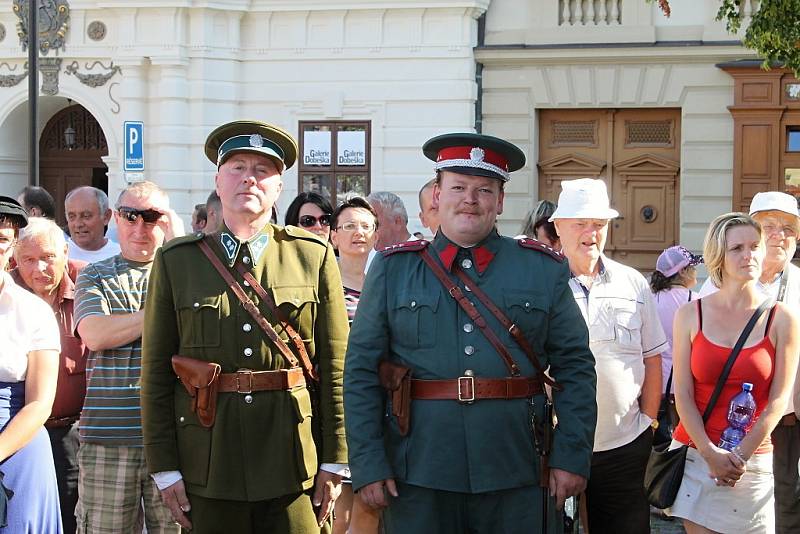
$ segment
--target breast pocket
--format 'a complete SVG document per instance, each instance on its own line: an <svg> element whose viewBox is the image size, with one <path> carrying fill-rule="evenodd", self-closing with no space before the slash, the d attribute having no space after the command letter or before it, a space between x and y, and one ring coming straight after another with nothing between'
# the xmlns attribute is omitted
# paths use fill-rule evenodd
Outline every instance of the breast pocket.
<svg viewBox="0 0 800 534"><path fill-rule="evenodd" d="M406 293L397 296L392 305L392 315L391 319L393 336L400 345L412 348L429 348L434 346L436 340L434 319L438 306L440 294L410 294Z"/></svg>
<svg viewBox="0 0 800 534"><path fill-rule="evenodd" d="M304 341L310 342L319 301L316 286L278 286L270 289L276 304L281 312L284 318L297 328Z"/></svg>
<svg viewBox="0 0 800 534"><path fill-rule="evenodd" d="M549 303L543 295L529 292L521 292L517 290L506 289L504 292L504 303L510 319L521 329L526 336L530 336L541 332L546 326L546 319L549 312Z"/></svg>
<svg viewBox="0 0 800 534"><path fill-rule="evenodd" d="M221 295L191 298L178 302L178 314L181 327L181 346L188 348L211 347L219 347L220 341Z"/></svg>
<svg viewBox="0 0 800 534"><path fill-rule="evenodd" d="M590 326L590 335L591 341L596 342L604 341L608 342L613 341L620 346L641 349L641 328L642 324L636 301L618 300L614 302L605 301L598 311Z"/></svg>

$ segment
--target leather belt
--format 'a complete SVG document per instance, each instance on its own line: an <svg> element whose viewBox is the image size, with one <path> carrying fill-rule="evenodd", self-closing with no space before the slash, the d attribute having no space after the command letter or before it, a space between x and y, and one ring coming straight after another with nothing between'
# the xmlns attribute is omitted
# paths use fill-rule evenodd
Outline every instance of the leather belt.
<svg viewBox="0 0 800 534"><path fill-rule="evenodd" d="M46 420L45 425L44 423L45 428L62 428L70 426L74 423L80 419L80 415L73 415L75 416L57 417L52 417Z"/></svg>
<svg viewBox="0 0 800 534"><path fill-rule="evenodd" d="M297 368L268 371L255 371L242 369L234 373L225 373L220 375L218 381L218 392L234 392L244 394L260 391L285 390L290 390L297 386L306 384L302 368Z"/></svg>
<svg viewBox="0 0 800 534"><path fill-rule="evenodd" d="M782 417L779 422L779 426L794 426L798 423L798 419L795 413L791 413Z"/></svg>
<svg viewBox="0 0 800 534"><path fill-rule="evenodd" d="M518 377L506 378L476 378L472 376L462 376L456 379L436 380L427 380L411 379L411 399L438 400L455 400L461 403L470 403L477 400L492 399L510 399L529 398L535 395L544 393L540 381L535 378Z"/></svg>

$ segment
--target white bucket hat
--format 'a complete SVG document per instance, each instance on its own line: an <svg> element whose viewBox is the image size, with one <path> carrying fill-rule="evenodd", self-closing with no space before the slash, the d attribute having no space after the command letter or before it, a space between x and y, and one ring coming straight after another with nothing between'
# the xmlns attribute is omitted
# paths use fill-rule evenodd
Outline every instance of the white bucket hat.
<svg viewBox="0 0 800 534"><path fill-rule="evenodd" d="M792 196L782 192L771 191L767 192L760 192L755 195L751 201L749 213L751 216L757 212L768 211L780 211L799 218L798 207L797 200Z"/></svg>
<svg viewBox="0 0 800 534"><path fill-rule="evenodd" d="M575 180L561 181L562 191L559 196L557 208L548 220L552 222L556 219L571 218L592 219L612 219L619 216L619 212L611 208L605 182L598 179L583 178Z"/></svg>

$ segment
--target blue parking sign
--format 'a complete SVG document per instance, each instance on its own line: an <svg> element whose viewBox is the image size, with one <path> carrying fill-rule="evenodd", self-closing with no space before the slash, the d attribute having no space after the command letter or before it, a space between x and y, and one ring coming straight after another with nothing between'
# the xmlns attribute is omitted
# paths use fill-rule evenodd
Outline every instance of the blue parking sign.
<svg viewBox="0 0 800 534"><path fill-rule="evenodd" d="M144 171L143 138L143 122L127 121L124 124L125 153L124 156L124 171Z"/></svg>

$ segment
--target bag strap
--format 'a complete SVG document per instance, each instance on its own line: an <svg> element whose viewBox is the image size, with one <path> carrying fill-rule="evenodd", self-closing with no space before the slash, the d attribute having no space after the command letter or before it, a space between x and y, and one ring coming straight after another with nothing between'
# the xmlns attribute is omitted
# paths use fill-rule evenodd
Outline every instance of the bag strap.
<svg viewBox="0 0 800 534"><path fill-rule="evenodd" d="M299 366L298 360L273 328L260 312L257 307L247 295L239 283L233 277L231 273L212 250L208 242L212 239L207 235L204 239L197 242L200 249L208 259L224 280L235 296L239 299L243 306L276 347L291 368L295 368Z"/></svg>
<svg viewBox="0 0 800 534"><path fill-rule="evenodd" d="M288 321L280 311L271 295L266 291L252 274L241 264L237 264L237 270L242 275L245 280L256 292L261 300L269 309L273 316L277 318L281 326L293 344L299 356L300 362L307 377L315 380L319 380L308 355L305 345L301 337L293 326Z"/></svg>
<svg viewBox="0 0 800 534"><path fill-rule="evenodd" d="M520 371L519 367L504 344L488 326L485 319L474 305L448 275L444 268L425 248L418 252L424 261L433 272L451 296L467 314L478 327L503 360L512 376L520 376ZM467 277L465 284L474 295L486 305L484 298L488 300L487 296ZM541 365L536 365L538 373L537 378L558 390L562 390L561 386L545 375ZM489 300L493 308L497 307ZM506 318L510 325L516 327Z"/></svg>
<svg viewBox="0 0 800 534"><path fill-rule="evenodd" d="M708 404L703 414L703 422L706 423L720 395L736 359L758 320L770 304L771 299L765 299L755 311L749 321L744 328L731 352L719 377ZM698 300L698 302L698 308L700 305Z"/></svg>

